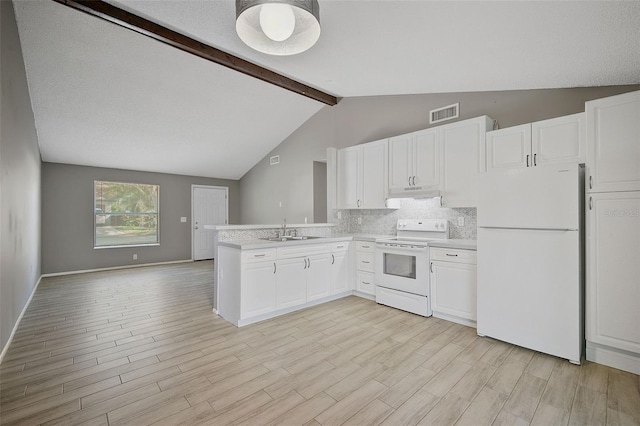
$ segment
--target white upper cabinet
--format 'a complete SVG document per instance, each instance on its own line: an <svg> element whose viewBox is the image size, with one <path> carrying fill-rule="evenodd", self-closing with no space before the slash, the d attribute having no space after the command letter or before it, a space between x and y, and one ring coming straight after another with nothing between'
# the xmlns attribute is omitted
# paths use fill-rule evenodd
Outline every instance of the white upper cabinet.
<svg viewBox="0 0 640 426"><path fill-rule="evenodd" d="M499 169L529 167L531 144L531 124L521 125L487 132L486 136L487 168L488 171Z"/></svg>
<svg viewBox="0 0 640 426"><path fill-rule="evenodd" d="M531 123L531 147L533 164L537 165L557 163L584 163L586 160L586 136L585 113L580 113L557 118Z"/></svg>
<svg viewBox="0 0 640 426"><path fill-rule="evenodd" d="M493 120L486 116L462 121L439 127L442 153L441 158L441 178L442 206L447 207L477 207L477 186L478 174L485 171L485 134L493 125Z"/></svg>
<svg viewBox="0 0 640 426"><path fill-rule="evenodd" d="M628 191L640 190L640 91L620 95L592 101L586 103L587 140L587 159L586 163L588 180L587 187L589 192Z"/></svg>
<svg viewBox="0 0 640 426"><path fill-rule="evenodd" d="M439 131L437 127L395 137L389 139L389 192L396 195L405 193L409 194L416 190L437 190L440 182L440 156Z"/></svg>
<svg viewBox="0 0 640 426"><path fill-rule="evenodd" d="M571 162L584 163L586 146L585 131L585 117L584 112L552 119L486 132L487 171L512 168L533 167L544 164Z"/></svg>
<svg viewBox="0 0 640 426"><path fill-rule="evenodd" d="M387 145L387 139L337 150L337 208L352 209L362 208L373 209L386 207L388 177L387 172L388 168Z"/></svg>

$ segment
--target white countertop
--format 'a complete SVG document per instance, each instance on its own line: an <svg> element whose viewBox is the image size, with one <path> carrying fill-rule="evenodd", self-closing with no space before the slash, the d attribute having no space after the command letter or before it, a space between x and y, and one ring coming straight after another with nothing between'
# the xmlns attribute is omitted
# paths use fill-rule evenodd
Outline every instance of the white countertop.
<svg viewBox="0 0 640 426"><path fill-rule="evenodd" d="M282 224L260 224L238 225L203 225L204 229L211 230L241 230L264 229L269 229L282 228ZM337 225L330 223L308 223L306 224L287 224L287 228L308 228L329 227L333 227Z"/></svg>
<svg viewBox="0 0 640 426"><path fill-rule="evenodd" d="M324 237L301 240L277 241L271 241L260 239L241 240L219 241L217 245L240 249L261 249L275 247L316 244L322 244L345 241L350 241L354 238L351 236L340 236L336 237Z"/></svg>

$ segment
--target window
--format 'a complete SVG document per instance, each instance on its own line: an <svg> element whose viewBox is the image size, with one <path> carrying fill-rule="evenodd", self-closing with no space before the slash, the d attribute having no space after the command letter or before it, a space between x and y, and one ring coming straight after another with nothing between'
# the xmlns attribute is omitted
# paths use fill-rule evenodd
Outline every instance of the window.
<svg viewBox="0 0 640 426"><path fill-rule="evenodd" d="M109 247L159 244L158 218L159 204L159 185L112 182L94 181L94 221L95 232L94 247Z"/></svg>

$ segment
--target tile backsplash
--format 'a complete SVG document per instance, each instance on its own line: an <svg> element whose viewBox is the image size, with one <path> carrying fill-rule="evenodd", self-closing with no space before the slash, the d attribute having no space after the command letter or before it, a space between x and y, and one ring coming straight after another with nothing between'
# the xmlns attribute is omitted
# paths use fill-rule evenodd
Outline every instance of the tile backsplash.
<svg viewBox="0 0 640 426"><path fill-rule="evenodd" d="M440 202L438 198L430 198L428 199L401 199L393 200L400 205L400 209L376 210L334 210L334 223L344 232L358 234L375 234L396 235L396 223L398 219L447 219L449 223L449 238L456 239L477 239L477 208L448 208L440 207ZM458 226L458 217L464 217L464 226ZM342 217L338 220L338 211Z"/></svg>

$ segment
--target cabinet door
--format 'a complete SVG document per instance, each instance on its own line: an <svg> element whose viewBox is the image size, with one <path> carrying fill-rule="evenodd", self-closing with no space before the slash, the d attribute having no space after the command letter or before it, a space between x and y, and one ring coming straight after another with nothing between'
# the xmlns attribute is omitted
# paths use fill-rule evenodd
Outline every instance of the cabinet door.
<svg viewBox="0 0 640 426"><path fill-rule="evenodd" d="M442 174L441 189L443 193L442 198L442 204L446 207L477 207L477 186L478 174L484 170L484 165L482 152L484 145L484 139L487 128L487 121L486 117L472 120L468 120L443 127L441 135L442 145Z"/></svg>
<svg viewBox="0 0 640 426"><path fill-rule="evenodd" d="M545 164L574 162L572 163L584 163L586 158L586 134L585 117L584 113L580 113L532 123L531 127L532 135L532 153L533 157L532 162L534 166Z"/></svg>
<svg viewBox="0 0 640 426"><path fill-rule="evenodd" d="M411 134L394 137L389 139L389 186L392 190L397 188L401 189L411 185L410 179L412 175L412 170L411 170L413 139Z"/></svg>
<svg viewBox="0 0 640 426"><path fill-rule="evenodd" d="M356 146L338 150L337 155L337 207L343 209L350 209L358 207L359 186L359 155L360 149Z"/></svg>
<svg viewBox="0 0 640 426"><path fill-rule="evenodd" d="M640 192L591 193L587 200L587 263L586 332L587 340L593 342L640 354Z"/></svg>
<svg viewBox="0 0 640 426"><path fill-rule="evenodd" d="M431 268L431 284L432 310L438 312L458 317L475 321L476 317L477 296L476 287L476 265L449 262L433 261Z"/></svg>
<svg viewBox="0 0 640 426"><path fill-rule="evenodd" d="M314 300L329 296L331 292L331 283L330 279L331 275L331 255L324 255L308 256L308 266L306 271L307 279L307 301Z"/></svg>
<svg viewBox="0 0 640 426"><path fill-rule="evenodd" d="M307 257L302 258L297 258L278 260L277 265L276 307L277 309L281 309L306 303L306 287Z"/></svg>
<svg viewBox="0 0 640 426"><path fill-rule="evenodd" d="M640 91L625 94L593 101L586 103L587 145L587 173L590 178L590 192L617 191L629 191L640 190Z"/></svg>
<svg viewBox="0 0 640 426"><path fill-rule="evenodd" d="M388 182L387 173L388 169L387 158L387 140L382 140L361 145L362 151L362 163L361 184L362 192L361 200L358 207L363 208L385 208L388 188Z"/></svg>
<svg viewBox="0 0 640 426"><path fill-rule="evenodd" d="M243 319L271 312L276 309L276 262L261 262L248 265L243 272L241 302L241 318Z"/></svg>
<svg viewBox="0 0 640 426"><path fill-rule="evenodd" d="M412 183L416 186L430 187L437 188L440 182L440 158L439 133L438 129L429 129L420 131L414 133L413 170Z"/></svg>
<svg viewBox="0 0 640 426"><path fill-rule="evenodd" d="M487 171L499 169L518 168L527 167L532 165L531 150L531 124L517 126L491 131L486 133Z"/></svg>
<svg viewBox="0 0 640 426"><path fill-rule="evenodd" d="M342 252L340 253L333 253L331 260L332 261L331 268L331 293L336 294L345 292L350 289L349 282L349 271L348 252Z"/></svg>

